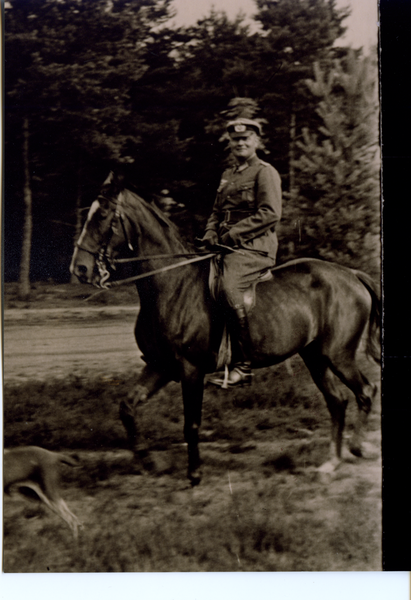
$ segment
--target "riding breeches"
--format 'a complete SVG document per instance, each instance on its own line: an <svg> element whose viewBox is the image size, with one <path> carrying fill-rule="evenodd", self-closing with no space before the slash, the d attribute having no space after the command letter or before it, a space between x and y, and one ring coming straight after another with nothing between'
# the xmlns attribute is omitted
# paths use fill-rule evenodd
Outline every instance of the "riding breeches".
<svg viewBox="0 0 411 600"><path fill-rule="evenodd" d="M219 262L220 274L220 288L224 294L228 303L231 308L237 309L244 305L244 292L254 283L267 271L275 266L275 260L270 257L260 255L256 253L241 249L241 254L237 252L228 253L222 257Z"/></svg>

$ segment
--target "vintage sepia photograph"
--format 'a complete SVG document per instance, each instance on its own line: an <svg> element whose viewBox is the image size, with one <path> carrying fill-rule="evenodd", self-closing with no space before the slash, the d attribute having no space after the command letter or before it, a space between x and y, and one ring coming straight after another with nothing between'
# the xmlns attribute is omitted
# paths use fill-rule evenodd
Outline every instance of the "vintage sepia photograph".
<svg viewBox="0 0 411 600"><path fill-rule="evenodd" d="M214 573L379 572L383 570L381 391L382 320L380 91L379 84L379 10L377 0L6 0L2 6L4 50L3 215L3 573Z"/></svg>

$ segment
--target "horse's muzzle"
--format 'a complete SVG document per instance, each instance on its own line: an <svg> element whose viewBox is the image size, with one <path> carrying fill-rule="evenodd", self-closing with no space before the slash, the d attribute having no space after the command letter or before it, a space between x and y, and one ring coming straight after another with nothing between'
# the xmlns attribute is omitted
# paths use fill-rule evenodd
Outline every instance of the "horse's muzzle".
<svg viewBox="0 0 411 600"><path fill-rule="evenodd" d="M77 277L81 283L87 283L88 279L87 272L87 267L84 265L79 265L75 268L74 273Z"/></svg>
<svg viewBox="0 0 411 600"><path fill-rule="evenodd" d="M93 283L92 281L92 277L89 276L88 270L86 266L84 265L77 265L72 271L71 269L71 273L77 277L80 283L89 283L89 284Z"/></svg>
<svg viewBox="0 0 411 600"><path fill-rule="evenodd" d="M100 277L96 265L96 261L94 256L76 248L70 266L70 273L76 276L81 283L86 283L95 285L99 285L100 281Z"/></svg>

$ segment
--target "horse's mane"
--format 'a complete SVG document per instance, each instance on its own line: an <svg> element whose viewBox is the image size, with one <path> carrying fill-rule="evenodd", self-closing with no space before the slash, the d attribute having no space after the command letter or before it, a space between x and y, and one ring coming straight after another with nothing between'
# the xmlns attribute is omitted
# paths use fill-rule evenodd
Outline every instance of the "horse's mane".
<svg viewBox="0 0 411 600"><path fill-rule="evenodd" d="M166 216L157 206L144 200L135 190L133 184L129 181L125 181L125 177L111 171L110 172L103 185L100 192L102 196L110 201L117 197L122 192L128 194L132 199L131 204L141 204L155 219L171 242L177 243L185 251L187 244L183 240L179 228L170 220Z"/></svg>
<svg viewBox="0 0 411 600"><path fill-rule="evenodd" d="M183 241L179 230L177 226L170 220L166 216L158 207L150 203L145 200L135 192L127 187L125 187L123 191L127 192L134 200L143 205L146 210L154 217L162 228L166 227L170 236L172 240L178 243L185 249Z"/></svg>

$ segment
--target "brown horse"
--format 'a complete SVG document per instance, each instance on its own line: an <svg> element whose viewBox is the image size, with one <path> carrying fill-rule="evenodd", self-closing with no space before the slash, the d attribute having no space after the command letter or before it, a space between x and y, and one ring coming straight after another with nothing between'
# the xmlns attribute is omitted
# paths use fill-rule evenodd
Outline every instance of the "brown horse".
<svg viewBox="0 0 411 600"><path fill-rule="evenodd" d="M122 185L110 174L99 195L92 205L72 259L70 270L83 282L100 286L108 278L108 266L125 251L143 259L135 264L137 285L141 306L135 329L137 345L143 353L146 364L139 378L134 399L121 404L120 415L136 454L141 451L135 414L136 404L149 398L170 381L181 381L185 416L184 434L188 447L188 476L193 485L199 483L201 476L198 443L205 375L215 370L224 322L223 310L211 298L208 285L209 261L187 264L173 270L163 270L177 262L175 256L187 252L174 225L156 208ZM335 375L354 393L358 406L358 417L350 448L353 454L360 456L363 431L376 389L359 369L355 357L362 335L366 333L366 354L379 361L379 321L380 309L379 290L370 277L364 273L316 259L298 259L274 268L272 279L258 283L254 307L248 317L254 350L252 368L259 368L277 364L297 353L302 357L318 387L324 396L331 416L332 426L330 458L320 469L325 472L333 470L341 460L342 439L347 401L337 389Z"/></svg>

